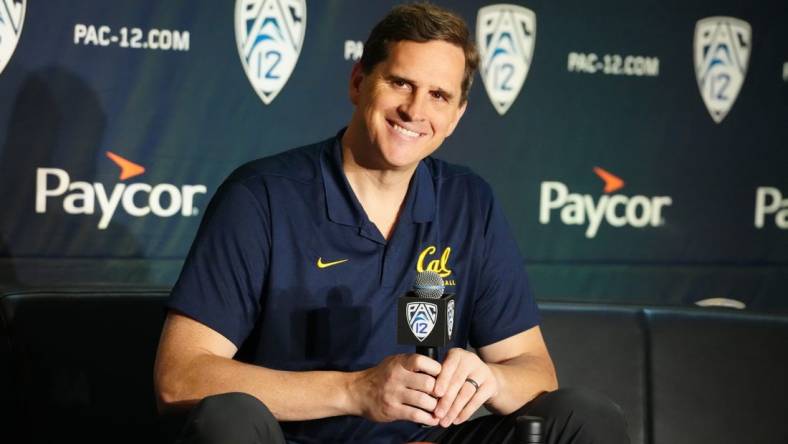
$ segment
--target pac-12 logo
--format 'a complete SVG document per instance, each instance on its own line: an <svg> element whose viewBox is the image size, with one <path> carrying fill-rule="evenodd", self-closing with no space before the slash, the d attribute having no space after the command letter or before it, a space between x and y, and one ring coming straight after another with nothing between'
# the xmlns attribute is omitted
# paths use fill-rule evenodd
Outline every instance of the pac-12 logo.
<svg viewBox="0 0 788 444"><path fill-rule="evenodd" d="M15 50L21 34L24 22L26 7L26 0L0 0L0 72L1 74Z"/></svg>
<svg viewBox="0 0 788 444"><path fill-rule="evenodd" d="M302 48L306 27L306 0L236 0L235 15L235 29L237 46L242 63L247 76L258 95L266 105L270 104L282 89L293 72Z"/></svg>
<svg viewBox="0 0 788 444"><path fill-rule="evenodd" d="M717 16L700 20L696 23L694 38L694 60L696 77L703 100L711 116L716 123L720 123L731 109L745 80L751 49L752 34L750 24L737 18Z"/></svg>
<svg viewBox="0 0 788 444"><path fill-rule="evenodd" d="M489 97L499 115L505 114L517 97L527 76L533 55L536 35L536 17L534 12L522 6L506 4L498 4L482 7L477 13L476 38L480 53L481 76Z"/></svg>
<svg viewBox="0 0 788 444"><path fill-rule="evenodd" d="M448 302L447 307L447 326L448 338L451 339L453 330L454 319L455 315L455 300L453 299Z"/></svg>
<svg viewBox="0 0 788 444"><path fill-rule="evenodd" d="M427 302L410 302L406 304L406 320L411 331L420 342L424 340L432 331L436 322L438 309L436 304Z"/></svg>

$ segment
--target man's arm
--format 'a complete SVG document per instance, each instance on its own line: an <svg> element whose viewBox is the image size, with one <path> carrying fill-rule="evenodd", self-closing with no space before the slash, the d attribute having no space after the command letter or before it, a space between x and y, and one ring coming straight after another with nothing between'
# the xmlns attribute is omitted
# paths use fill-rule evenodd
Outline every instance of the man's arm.
<svg viewBox="0 0 788 444"><path fill-rule="evenodd" d="M165 411L192 406L206 396L230 392L245 392L260 399L279 421L316 419L340 415L359 415L377 421L389 421L403 419L433 425L437 424L437 419L423 410L432 411L437 401L426 393L432 393L436 376L440 371L440 364L428 358L417 355L399 355L388 358L376 367L358 372L317 371L297 372L273 370L233 360L237 347L218 332L190 318L170 311L164 326L155 363L154 378L159 410Z"/></svg>
<svg viewBox="0 0 788 444"><path fill-rule="evenodd" d="M482 347L478 350L480 356L490 367L498 382L499 393L487 401L486 406L498 414L508 414L518 409L541 393L547 391L554 391L559 387L553 363L543 339L540 328L536 326L524 332L490 345Z"/></svg>
<svg viewBox="0 0 788 444"><path fill-rule="evenodd" d="M465 350L457 348L450 350L443 363L441 373L437 379L434 393L440 399L434 413L441 419L440 423L443 427L466 421L483 403L497 414L508 414L516 410L542 392L556 390L558 384L553 364L546 347L539 327L535 326L526 331L478 349L478 356ZM478 390L471 384L465 381L470 378L479 384Z"/></svg>

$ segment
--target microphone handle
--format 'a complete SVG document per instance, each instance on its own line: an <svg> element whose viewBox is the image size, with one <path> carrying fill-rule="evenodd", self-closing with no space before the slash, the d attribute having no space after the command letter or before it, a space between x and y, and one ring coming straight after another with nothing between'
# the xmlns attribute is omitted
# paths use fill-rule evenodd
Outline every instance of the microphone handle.
<svg viewBox="0 0 788 444"><path fill-rule="evenodd" d="M438 360L438 348L429 346L416 346L416 352L421 355L428 357L436 361ZM430 428L431 426L425 424L421 424L422 429ZM427 413L433 413L428 411Z"/></svg>
<svg viewBox="0 0 788 444"><path fill-rule="evenodd" d="M522 444L540 444L544 443L544 419L541 417L524 415L515 418L515 426L514 439L513 443Z"/></svg>
<svg viewBox="0 0 788 444"><path fill-rule="evenodd" d="M430 358L436 361L438 360L438 347L422 346L417 346L416 351L417 353Z"/></svg>

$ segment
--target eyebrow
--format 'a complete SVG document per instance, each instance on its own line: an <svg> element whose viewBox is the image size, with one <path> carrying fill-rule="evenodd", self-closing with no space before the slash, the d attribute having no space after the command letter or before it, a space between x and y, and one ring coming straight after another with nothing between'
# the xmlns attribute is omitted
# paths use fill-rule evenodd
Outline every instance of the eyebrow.
<svg viewBox="0 0 788 444"><path fill-rule="evenodd" d="M402 81L411 85L418 86L417 82L399 75L389 74L384 77L388 81ZM434 87L429 90L436 91L445 97L447 101L451 101L455 96L454 94L440 87Z"/></svg>

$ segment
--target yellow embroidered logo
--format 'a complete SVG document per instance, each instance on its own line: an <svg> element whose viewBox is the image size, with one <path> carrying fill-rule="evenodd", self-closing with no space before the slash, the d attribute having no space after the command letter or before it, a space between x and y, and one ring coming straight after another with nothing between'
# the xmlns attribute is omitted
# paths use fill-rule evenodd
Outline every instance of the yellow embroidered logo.
<svg viewBox="0 0 788 444"><path fill-rule="evenodd" d="M321 269L329 267L343 263L348 261L350 259L345 259L329 262L323 262L322 257L319 257L317 261L317 267Z"/></svg>
<svg viewBox="0 0 788 444"><path fill-rule="evenodd" d="M452 270L448 268L448 262L451 251L451 247L446 247L440 257L435 259L430 260L425 264L428 257L433 255L437 252L437 248L431 244L420 253L416 266L417 272L431 271L435 272L443 278L447 277L452 274ZM453 280L451 282L445 281L446 285L454 285Z"/></svg>

